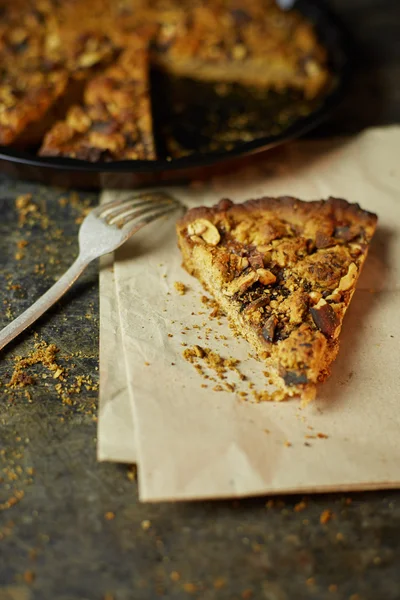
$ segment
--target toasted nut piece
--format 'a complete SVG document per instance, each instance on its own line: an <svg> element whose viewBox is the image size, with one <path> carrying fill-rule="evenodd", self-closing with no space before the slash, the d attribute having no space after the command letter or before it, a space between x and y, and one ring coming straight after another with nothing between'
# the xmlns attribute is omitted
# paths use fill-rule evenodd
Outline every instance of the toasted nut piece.
<svg viewBox="0 0 400 600"><path fill-rule="evenodd" d="M215 246L219 243L220 239L220 235L218 229L210 221L200 218L191 223L188 226L188 233L190 236L197 235L201 237L205 242L211 245Z"/></svg>
<svg viewBox="0 0 400 600"><path fill-rule="evenodd" d="M240 257L239 264L238 262L238 266L242 271L244 270L249 266L249 262L247 258L245 257Z"/></svg>
<svg viewBox="0 0 400 600"><path fill-rule="evenodd" d="M258 269L257 270L258 278L260 282L264 285L269 285L276 282L276 277L273 273L266 269L262 268Z"/></svg>
<svg viewBox="0 0 400 600"><path fill-rule="evenodd" d="M229 261L231 266L236 272L238 274L243 271L249 266L249 262L247 258L246 257L242 257L235 254L230 254Z"/></svg>
<svg viewBox="0 0 400 600"><path fill-rule="evenodd" d="M277 323L277 319L276 317L272 315L273 316L269 317L264 326L262 330L262 335L265 340L269 342L273 342L274 340L274 336L275 330Z"/></svg>
<svg viewBox="0 0 400 600"><path fill-rule="evenodd" d="M208 222L204 219L199 219L189 224L187 230L189 235L200 235L206 231L207 227L208 226L204 224L204 220L207 224Z"/></svg>
<svg viewBox="0 0 400 600"><path fill-rule="evenodd" d="M196 235L191 235L190 238L193 242L202 244L204 242L202 238Z"/></svg>
<svg viewBox="0 0 400 600"><path fill-rule="evenodd" d="M257 270L258 269L264 268L264 263L262 254L258 253L256 253L249 256L249 261L252 268Z"/></svg>
<svg viewBox="0 0 400 600"><path fill-rule="evenodd" d="M326 302L322 297L317 305L310 308L310 312L313 320L317 328L326 336L330 338L336 337L335 336L336 331L339 324L339 320L336 314L331 305Z"/></svg>
<svg viewBox="0 0 400 600"><path fill-rule="evenodd" d="M328 235L326 233L321 231L317 231L316 235L315 244L316 248L320 249L325 248L326 248L333 245L334 244L334 240Z"/></svg>
<svg viewBox="0 0 400 600"><path fill-rule="evenodd" d="M338 288L339 291L346 291L352 287L357 278L357 274L358 272L357 267L354 262L349 265L349 266L347 274L341 278Z"/></svg>
<svg viewBox="0 0 400 600"><path fill-rule="evenodd" d="M309 293L309 297L311 301L315 304L317 304L320 300L322 296L320 292L316 291L313 291Z"/></svg>
<svg viewBox="0 0 400 600"><path fill-rule="evenodd" d="M330 295L326 297L327 302L329 300L330 300L336 303L340 302L342 297L342 293L338 290L340 289L335 289Z"/></svg>
<svg viewBox="0 0 400 600"><path fill-rule="evenodd" d="M223 292L226 296L232 296L238 292L243 292L254 284L258 280L258 276L257 272L253 271L249 271L248 273L244 273L235 279L227 286Z"/></svg>

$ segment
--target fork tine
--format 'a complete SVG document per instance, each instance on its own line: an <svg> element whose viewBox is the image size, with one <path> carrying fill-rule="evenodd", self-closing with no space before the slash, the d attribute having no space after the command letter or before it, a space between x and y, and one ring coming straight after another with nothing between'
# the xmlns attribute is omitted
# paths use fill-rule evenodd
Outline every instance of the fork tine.
<svg viewBox="0 0 400 600"><path fill-rule="evenodd" d="M138 231L146 225L166 215L175 211L177 207L171 206L161 208L155 212L149 213L150 212L143 213L140 215L136 215L123 224L123 227L129 226L130 231L129 232L131 236ZM135 222L138 216L140 217L135 224Z"/></svg>
<svg viewBox="0 0 400 600"><path fill-rule="evenodd" d="M123 213L112 217L107 220L107 224L116 226L120 228L129 223L140 217L148 215L150 218L153 213L157 213L161 210L166 210L171 211L176 209L178 207L176 205L168 204L155 204L149 205L148 202L145 206L139 207L133 207L129 210L125 210Z"/></svg>
<svg viewBox="0 0 400 600"><path fill-rule="evenodd" d="M100 215L100 218L106 221L107 223L112 224L119 218L123 218L124 215L130 213L143 207L154 208L160 206L170 206L173 204L168 201L142 200L138 200L133 202L125 202L119 206L114 207L105 214Z"/></svg>
<svg viewBox="0 0 400 600"><path fill-rule="evenodd" d="M131 206L140 202L145 202L178 203L177 200L165 192L159 191L153 192L143 191L122 199L118 199L103 205L101 205L93 210L93 212L97 217L104 218L108 215L121 207L127 206Z"/></svg>

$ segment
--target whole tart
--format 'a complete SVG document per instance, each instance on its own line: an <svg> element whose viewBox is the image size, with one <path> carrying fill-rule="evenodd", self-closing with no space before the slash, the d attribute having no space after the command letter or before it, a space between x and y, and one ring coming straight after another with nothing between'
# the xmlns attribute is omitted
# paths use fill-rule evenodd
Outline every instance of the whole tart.
<svg viewBox="0 0 400 600"><path fill-rule="evenodd" d="M154 156L153 130L149 78L150 68L156 68L169 75L222 84L235 83L281 92L291 90L310 101L322 94L331 81L326 54L311 24L295 10L281 11L274 0L205 0L86 0L82 2L61 2L57 0L16 0L1 3L0 44L1 77L0 86L0 144L26 147L41 146L41 154L80 157L87 160L150 159ZM96 88L102 104L90 100ZM130 108L120 97L133 96ZM137 66L125 57L136 54ZM110 124L96 131L97 121ZM137 131L133 131L135 120L139 121Z"/></svg>

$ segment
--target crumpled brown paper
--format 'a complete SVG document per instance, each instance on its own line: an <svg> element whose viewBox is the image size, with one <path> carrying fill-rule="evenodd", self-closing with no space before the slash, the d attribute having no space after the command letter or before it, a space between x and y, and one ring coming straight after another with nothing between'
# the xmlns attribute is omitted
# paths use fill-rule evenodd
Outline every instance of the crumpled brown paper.
<svg viewBox="0 0 400 600"><path fill-rule="evenodd" d="M259 494L384 488L400 486L400 371L398 367L400 322L397 316L400 305L400 170L397 159L400 148L400 127L369 130L351 139L328 141L299 141L271 152L234 176L222 178L202 187L169 189L188 206L213 203L225 196L237 201L264 195L293 195L306 200L341 196L379 214L378 229L343 328L339 355L334 365L331 378L318 389L318 399L302 411L297 400L281 403L254 403L252 392L264 388L263 364L249 357L250 348L245 341L234 339L224 319L208 321L209 310L201 304L202 286L182 270L172 218L145 228L116 253L114 267L116 298L109 266L101 275L101 398L99 432L99 459L137 461L139 468L140 498L146 501L233 497ZM240 369L247 377L245 383L230 371L227 381L248 394L248 401L231 392L212 389L226 382L204 380L182 356L183 349L196 343L241 360ZM179 297L173 285L176 280L187 284L188 293ZM103 202L114 198L117 193L105 192ZM117 335L118 315L121 339Z"/></svg>

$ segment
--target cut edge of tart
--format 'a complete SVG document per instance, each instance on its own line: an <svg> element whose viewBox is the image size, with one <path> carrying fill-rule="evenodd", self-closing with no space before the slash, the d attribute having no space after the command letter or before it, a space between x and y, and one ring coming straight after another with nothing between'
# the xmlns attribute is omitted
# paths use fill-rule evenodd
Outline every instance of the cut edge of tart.
<svg viewBox="0 0 400 600"><path fill-rule="evenodd" d="M225 199L212 208L200 207L189 210L177 225L178 242L183 258L183 265L190 274L194 275L213 296L238 333L247 339L269 370L268 375L276 387L271 399L282 400L288 397L300 396L304 403L315 398L317 384L326 379L339 348L339 337L345 313L349 305L368 252L368 247L375 230L377 216L339 198L306 202L291 197L271 198L265 197L237 204Z"/></svg>
<svg viewBox="0 0 400 600"><path fill-rule="evenodd" d="M41 156L63 156L91 161L106 160L125 160L129 159L154 160L156 155L152 129L149 77L148 73L147 50L138 37L136 47L131 42L131 47L122 53L115 64L89 82L85 88L83 105L75 105L70 108L65 120L56 122L46 135L39 152Z"/></svg>

